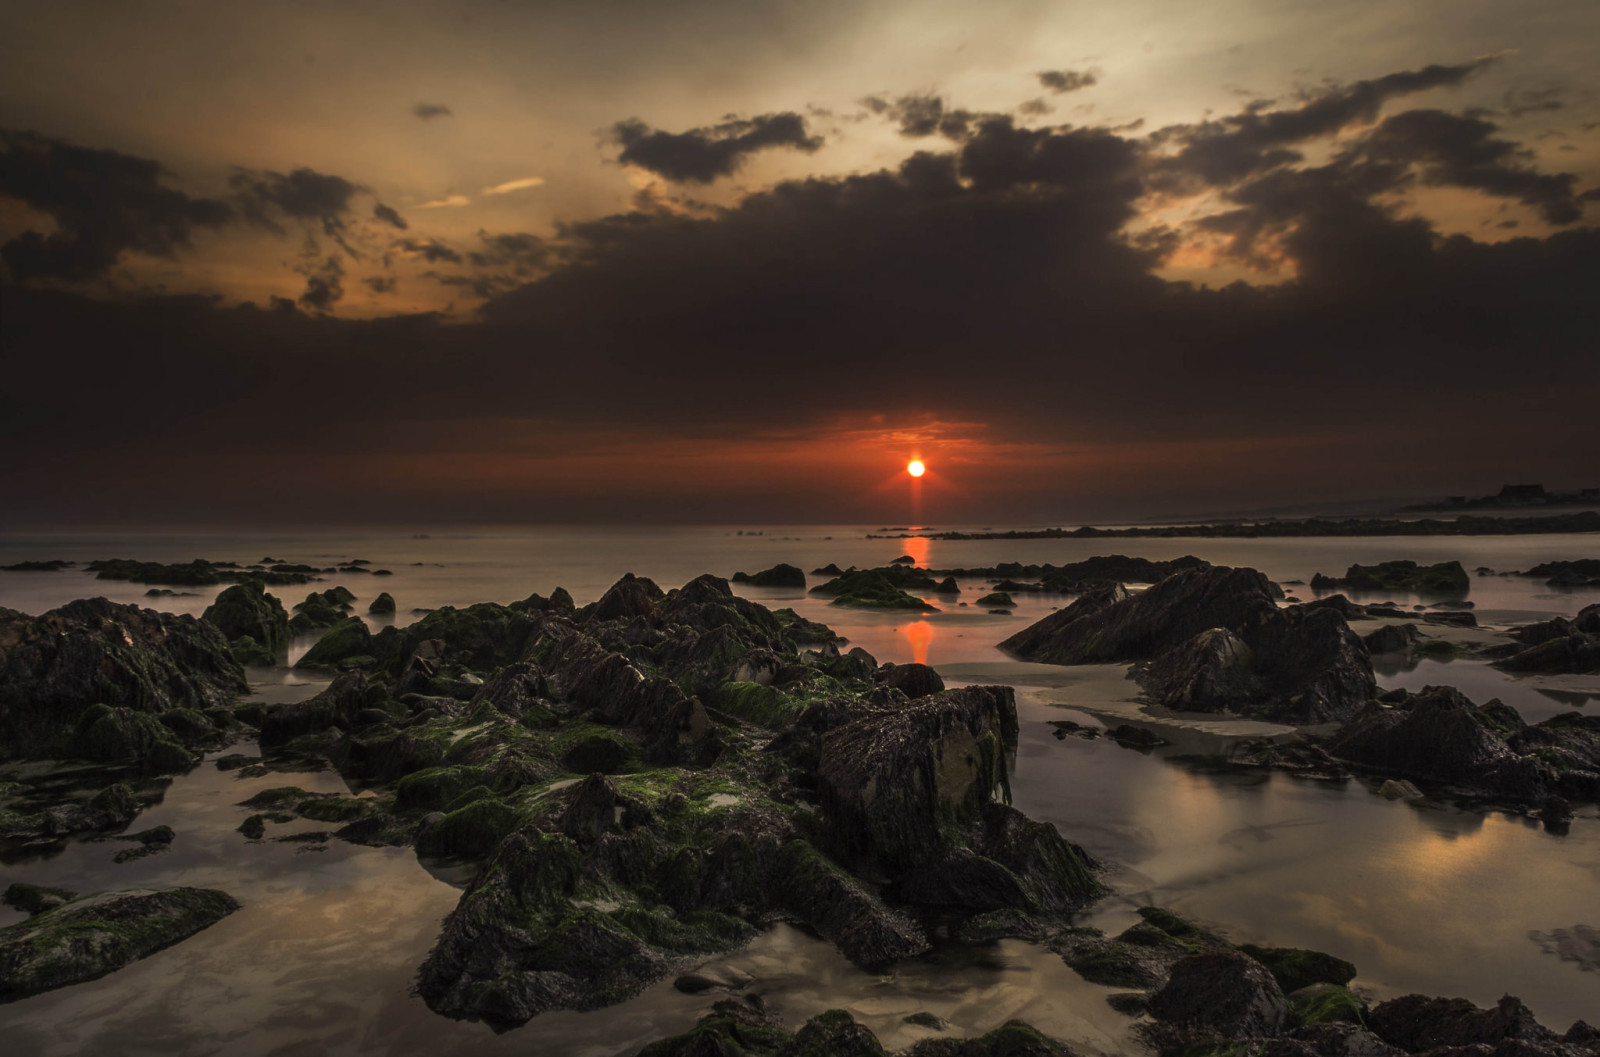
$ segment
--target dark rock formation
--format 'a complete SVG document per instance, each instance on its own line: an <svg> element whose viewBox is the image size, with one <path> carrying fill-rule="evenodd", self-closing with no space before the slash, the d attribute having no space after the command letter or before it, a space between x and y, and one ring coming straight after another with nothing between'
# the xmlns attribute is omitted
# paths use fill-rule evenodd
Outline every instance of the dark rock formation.
<svg viewBox="0 0 1600 1057"><path fill-rule="evenodd" d="M0 930L0 1002L6 1002L100 977L183 940L238 910L240 905L222 891L195 888L179 888L160 891L111 892L72 900L35 914L26 921Z"/></svg>
<svg viewBox="0 0 1600 1057"><path fill-rule="evenodd" d="M911 566L891 566L881 568L849 572L811 589L811 593L832 598L835 605L865 608L898 609L937 611L935 607L910 594L908 590L934 592L939 591L940 583L922 571Z"/></svg>
<svg viewBox="0 0 1600 1057"><path fill-rule="evenodd" d="M257 580L246 580L222 591L202 615L202 619L215 625L229 642L246 636L272 652L288 646L290 636L288 616L281 602L274 596L266 592L264 584Z"/></svg>
<svg viewBox="0 0 1600 1057"><path fill-rule="evenodd" d="M1362 641L1370 654L1400 653L1410 650L1420 644L1422 640L1415 625L1410 623L1397 625L1391 624L1383 626L1363 637Z"/></svg>
<svg viewBox="0 0 1600 1057"><path fill-rule="evenodd" d="M637 1057L887 1057L875 1035L843 1010L830 1010L806 1021L793 1035L783 1029L778 1018L764 1010L758 1002L727 999L716 1003L709 1014L687 1033L651 1043ZM967 1039L925 1039L904 1052L902 1057L1059 1057L1072 1052L1020 1021L1012 1021L979 1037ZM936 1022L930 1014L915 1014Z"/></svg>
<svg viewBox="0 0 1600 1057"><path fill-rule="evenodd" d="M374 650L371 634L360 617L350 616L342 619L325 633L295 664L295 668L312 669L333 669L352 658L361 657L371 657Z"/></svg>
<svg viewBox="0 0 1600 1057"><path fill-rule="evenodd" d="M779 563L771 568L752 574L737 572L732 578L733 582L746 583L758 587L787 588L797 588L804 589L806 585L805 573L798 567L784 563Z"/></svg>
<svg viewBox="0 0 1600 1057"><path fill-rule="evenodd" d="M1037 589L1066 593L1075 593L1114 583L1155 583L1177 572L1206 567L1209 563L1192 556L1163 561L1117 555L1095 557L1065 565L1008 563L987 567L930 570L930 574L973 579L1024 581L1038 581Z"/></svg>
<svg viewBox="0 0 1600 1057"><path fill-rule="evenodd" d="M396 612L396 602L392 595L387 592L381 592L370 604L368 608L368 614L378 616L393 616Z"/></svg>
<svg viewBox="0 0 1600 1057"><path fill-rule="evenodd" d="M1600 634L1585 633L1572 624L1562 621L1570 630L1568 634L1543 638L1535 644L1495 663L1496 667L1515 672L1568 673L1586 674L1600 672ZM1544 625L1536 625L1520 630L1525 634L1535 629L1542 631L1546 629L1555 630L1558 622L1552 621Z"/></svg>
<svg viewBox="0 0 1600 1057"><path fill-rule="evenodd" d="M0 610L0 757L40 755L62 747L90 706L99 703L146 713L163 713L175 709L205 709L229 705L235 696L248 691L243 669L233 658L222 634L208 622L108 602L104 599L79 600L37 617Z"/></svg>
<svg viewBox="0 0 1600 1057"><path fill-rule="evenodd" d="M1496 700L1480 708L1452 687L1428 687L1418 694L1391 694L1392 704L1372 702L1346 724L1325 746L1330 755L1369 771L1443 786L1450 793L1539 806L1554 793L1577 801L1600 797L1600 718L1569 712L1529 726L1514 711Z"/></svg>
<svg viewBox="0 0 1600 1057"><path fill-rule="evenodd" d="M903 693L910 699L922 698L945 690L945 684L935 669L923 664L910 663L906 664L887 664L878 669L875 677L879 685L891 687Z"/></svg>
<svg viewBox="0 0 1600 1057"><path fill-rule="evenodd" d="M1471 578L1457 560L1421 567L1413 561L1397 560L1371 566L1351 565L1342 578L1336 578L1317 573L1311 580L1312 590L1321 591L1342 589L1368 591L1403 591L1421 593L1446 593L1465 594L1470 590Z"/></svg>
<svg viewBox="0 0 1600 1057"><path fill-rule="evenodd" d="M1281 988L1265 967L1243 953L1218 951L1194 955L1174 963L1166 985L1150 997L1150 1014L1157 1019L1182 1028L1203 1030L1228 1038L1266 1037L1278 1034L1287 1021L1288 1006Z"/></svg>
<svg viewBox="0 0 1600 1057"><path fill-rule="evenodd" d="M1507 995L1492 1009L1480 1009L1465 999L1437 998L1412 994L1381 1003L1371 1010L1368 1019L1370 1028L1388 1043L1410 1052L1419 1053L1444 1047L1497 1046L1510 1040L1542 1048L1551 1047L1557 1040L1556 1034L1538 1023L1529 1009L1517 998ZM1530 1053L1526 1046L1509 1050L1516 1053Z"/></svg>

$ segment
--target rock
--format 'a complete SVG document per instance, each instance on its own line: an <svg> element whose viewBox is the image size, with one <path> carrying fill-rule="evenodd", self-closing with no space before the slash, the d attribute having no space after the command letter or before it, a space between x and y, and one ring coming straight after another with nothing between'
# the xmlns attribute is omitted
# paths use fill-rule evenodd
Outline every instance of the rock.
<svg viewBox="0 0 1600 1057"><path fill-rule="evenodd" d="M305 701L278 707L267 713L262 722L259 742L263 749L281 746L302 735L324 731L331 727L346 731L354 730L357 725L356 718L364 709L383 706L387 701L387 694L382 684L370 683L361 673L349 673L338 677L322 692Z"/></svg>
<svg viewBox="0 0 1600 1057"><path fill-rule="evenodd" d="M1129 724L1120 724L1109 731L1109 737L1123 747L1146 751L1166 745L1166 741L1148 729L1135 727Z"/></svg>
<svg viewBox="0 0 1600 1057"><path fill-rule="evenodd" d="M95 705L83 713L76 728L62 747L63 755L103 762L138 761L148 773L167 773L186 770L193 763L194 756L178 743L171 730L154 716L129 708L114 708L104 705Z"/></svg>
<svg viewBox="0 0 1600 1057"><path fill-rule="evenodd" d="M260 840L265 834L265 820L263 815L253 814L247 817L236 830L250 840Z"/></svg>
<svg viewBox="0 0 1600 1057"><path fill-rule="evenodd" d="M947 691L922 698L902 709L865 716L823 734L817 779L823 812L847 860L873 864L895 870L908 868L923 860L938 843L941 828L953 821L975 821L1007 778L1004 745L1017 737L1014 695L1010 687L989 686Z"/></svg>
<svg viewBox="0 0 1600 1057"><path fill-rule="evenodd" d="M887 664L878 670L875 677L879 684L897 689L913 700L944 691L945 684L935 669L920 663L900 664Z"/></svg>
<svg viewBox="0 0 1600 1057"><path fill-rule="evenodd" d="M1150 1014L1157 1019L1183 1028L1207 1030L1228 1038L1247 1038L1277 1035L1287 1023L1288 1007L1282 990L1267 969L1243 953L1219 951L1194 955L1178 961L1172 968L1168 982L1150 998Z"/></svg>
<svg viewBox="0 0 1600 1057"><path fill-rule="evenodd" d="M1432 624L1459 627L1478 627L1476 615L1469 611L1431 611L1423 614L1423 621Z"/></svg>
<svg viewBox="0 0 1600 1057"><path fill-rule="evenodd" d="M1363 637L1363 642L1369 653L1374 655L1404 652L1420 644L1421 638L1415 625L1407 623L1399 625L1385 625Z"/></svg>
<svg viewBox="0 0 1600 1057"><path fill-rule="evenodd" d="M180 707L201 710L229 705L235 696L249 691L243 668L233 659L226 640L214 626L189 616L177 616L96 599L75 601L37 617L0 609L0 758L36 756L60 748L95 703L152 715Z"/></svg>
<svg viewBox="0 0 1600 1057"><path fill-rule="evenodd" d="M1182 571L1160 581L1141 594L1130 596L1121 591L1094 592L1001 643L1002 648L1022 659L1062 664L1100 663L1148 660L1212 628L1235 629L1268 612L1277 612L1269 581L1256 570L1213 567Z"/></svg>
<svg viewBox="0 0 1600 1057"><path fill-rule="evenodd" d="M392 595L387 592L381 592L370 604L368 608L369 615L382 616L393 616L396 612L397 608L395 600Z"/></svg>
<svg viewBox="0 0 1600 1057"><path fill-rule="evenodd" d="M1335 610L1348 621L1370 619L1370 614L1366 607L1360 606L1352 602L1343 594L1334 594L1301 604L1301 609L1316 609L1325 608Z"/></svg>
<svg viewBox="0 0 1600 1057"><path fill-rule="evenodd" d="M891 560L891 564L898 565L903 565L914 566L917 560L911 555L904 554Z"/></svg>
<svg viewBox="0 0 1600 1057"><path fill-rule="evenodd" d="M1411 801L1420 800L1425 797L1416 786L1407 780L1386 779L1378 789L1378 794L1389 800L1398 800L1402 799Z"/></svg>
<svg viewBox="0 0 1600 1057"><path fill-rule="evenodd" d="M1493 662L1496 667L1515 672L1570 673L1585 674L1600 671L1600 636L1575 631L1572 635L1548 639L1504 659Z"/></svg>
<svg viewBox="0 0 1600 1057"><path fill-rule="evenodd" d="M1317 984L1346 985L1356 976L1356 968L1350 962L1316 951L1294 948L1275 948L1241 944L1240 950L1265 966L1286 994Z"/></svg>
<svg viewBox="0 0 1600 1057"><path fill-rule="evenodd" d="M240 905L223 891L194 888L178 888L159 891L136 890L104 893L72 900L0 931L0 1002L7 1002L100 977L183 940L238 910Z"/></svg>
<svg viewBox="0 0 1600 1057"><path fill-rule="evenodd" d="M901 609L936 612L937 608L908 593L881 570L868 570L846 574L812 589L812 593L832 595L834 605L860 608ZM930 583L926 589L933 590L937 584Z"/></svg>
<svg viewBox="0 0 1600 1057"><path fill-rule="evenodd" d="M1241 712L1280 722L1318 723L1347 718L1374 694L1376 686L1367 649L1334 609L1298 607L1282 611L1268 602L1240 621L1234 629L1214 626L1164 652L1138 674L1141 684L1155 703L1178 710ZM1211 569L1196 574L1180 573L1150 591L1192 575L1215 576L1231 570ZM1245 581L1247 593L1261 601L1262 581L1251 571L1257 582Z"/></svg>
<svg viewBox="0 0 1600 1057"><path fill-rule="evenodd" d="M1464 594L1470 590L1471 578L1457 560L1421 567L1413 561L1397 560L1371 566L1351 565L1343 578L1333 578L1317 573L1310 582L1314 590L1322 591L1340 588L1365 591L1391 591L1459 593Z"/></svg>
<svg viewBox="0 0 1600 1057"><path fill-rule="evenodd" d="M76 898L76 893L63 889L38 886L21 882L14 882L7 887L0 899L5 904L24 911L30 915L36 915L45 911L54 909Z"/></svg>
<svg viewBox="0 0 1600 1057"><path fill-rule="evenodd" d="M245 580L222 591L202 615L202 619L216 626L230 642L246 636L273 653L288 647L290 637L288 615L279 599L266 592L264 584L258 580Z"/></svg>
<svg viewBox="0 0 1600 1057"><path fill-rule="evenodd" d="M1343 985L1319 981L1291 991L1285 996L1289 1006L1289 1021L1296 1029L1331 1023L1345 1023L1364 1028L1367 1004Z"/></svg>
<svg viewBox="0 0 1600 1057"><path fill-rule="evenodd" d="M733 582L746 583L758 587L781 588L795 588L804 589L806 585L805 573L798 567L784 563L780 563L770 568L753 574L737 573L732 577Z"/></svg>
<svg viewBox="0 0 1600 1057"><path fill-rule="evenodd" d="M1015 606L1015 602L1006 591L996 591L976 600L973 604L982 607L1004 607L1009 608Z"/></svg>
<svg viewBox="0 0 1600 1057"><path fill-rule="evenodd" d="M247 667L274 667L277 662L277 656L274 650L257 642L250 636L242 636L230 642L230 654L240 664Z"/></svg>
<svg viewBox="0 0 1600 1057"><path fill-rule="evenodd" d="M1368 1013L1368 1027L1385 1041L1406 1051L1419 1053L1441 1047L1492 1046L1511 1040L1538 1045L1550 1045L1557 1039L1553 1032L1539 1024L1520 999L1507 995L1492 1009L1480 1009L1465 999L1438 998L1412 994L1381 1003Z"/></svg>
<svg viewBox="0 0 1600 1057"><path fill-rule="evenodd" d="M656 603L665 597L662 591L653 581L628 573L607 590L600 600L586 610L587 619L594 621L604 621L637 616L650 616Z"/></svg>
<svg viewBox="0 0 1600 1057"><path fill-rule="evenodd" d="M370 656L373 649L371 634L360 617L352 616L342 619L325 633L295 664L294 668L309 669L330 669L338 667L339 663L349 658L360 656Z"/></svg>

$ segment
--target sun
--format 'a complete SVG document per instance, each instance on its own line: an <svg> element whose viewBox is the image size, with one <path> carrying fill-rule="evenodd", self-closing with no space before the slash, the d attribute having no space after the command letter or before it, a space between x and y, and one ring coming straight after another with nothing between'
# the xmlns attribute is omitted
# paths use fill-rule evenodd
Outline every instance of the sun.
<svg viewBox="0 0 1600 1057"><path fill-rule="evenodd" d="M923 476L926 471L926 466L921 460L912 460L907 467L907 471L913 478L919 478Z"/></svg>

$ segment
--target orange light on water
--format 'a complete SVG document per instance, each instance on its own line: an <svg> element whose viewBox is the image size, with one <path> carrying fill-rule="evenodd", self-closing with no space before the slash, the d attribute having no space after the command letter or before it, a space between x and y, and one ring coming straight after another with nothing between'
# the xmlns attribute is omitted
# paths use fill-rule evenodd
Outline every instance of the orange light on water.
<svg viewBox="0 0 1600 1057"><path fill-rule="evenodd" d="M907 471L913 478L920 478L926 473L926 465L921 460L912 460L907 467Z"/></svg>
<svg viewBox="0 0 1600 1057"><path fill-rule="evenodd" d="M928 664L929 649L935 634L933 626L925 620L920 620L905 626L905 634L911 647L913 663Z"/></svg>

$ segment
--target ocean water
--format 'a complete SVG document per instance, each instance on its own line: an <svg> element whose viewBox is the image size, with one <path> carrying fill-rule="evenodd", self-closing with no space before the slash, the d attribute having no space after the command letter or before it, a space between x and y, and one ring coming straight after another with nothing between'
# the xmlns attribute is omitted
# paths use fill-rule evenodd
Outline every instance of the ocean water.
<svg viewBox="0 0 1600 1057"><path fill-rule="evenodd" d="M1311 947L1351 959L1361 970L1357 983L1380 997L1414 990L1491 1002L1509 991L1556 1029L1600 1011L1600 973L1554 953L1553 932L1600 923L1600 813L1586 805L1564 834L1502 812L1382 800L1362 781L1335 784L1206 768L1172 748L1141 754L1104 740L1054 739L1048 719L1088 717L1104 682L1057 680L1008 662L994 644L1067 599L1024 595L1008 616L934 600L941 612L912 617L838 609L798 591L744 590L752 598L827 622L881 659L939 665L952 681L1006 681L1017 687L1021 731L1012 784L1016 804L1110 864L1114 894L1084 915L1085 922L1118 931L1146 901L1174 907L1240 941ZM333 771L245 780L207 764L159 786L162 798L135 826L171 825L179 834L171 852L115 866L116 841L78 841L49 856L0 863L0 885L19 880L83 890L188 884L227 889L245 909L186 942L102 979L0 1007L7 1052L34 1054L629 1054L651 1039L687 1028L719 995L684 996L667 981L602 1012L549 1014L505 1035L433 1015L409 988L459 890L461 871L429 871L410 850L246 841L233 831L246 812L235 805L268 784L344 789ZM364 557L393 576L333 576L325 583L275 590L288 603L338 582L356 592L358 612L382 589L396 596L402 625L416 609L515 599L565 586L584 604L629 570L671 588L703 572L757 571L783 560L804 568L882 564L904 552L933 567L1072 561L1108 552L1167 558L1193 553L1219 564L1252 565L1282 583L1398 557L1515 571L1546 560L1600 556L1594 536L1256 540L977 541L867 540L861 527L594 529L465 532L156 536L82 534L0 538L0 565L28 559L257 560L265 556L320 565ZM792 1025L826 1008L848 1008L894 1048L930 1034L901 1018L928 1009L970 1034L1020 1015L1086 1053L1137 1052L1127 1021L1104 1003L1112 989L1086 983L1049 952L1015 940L977 949L946 947L878 974L862 971L801 929L776 927L742 950L711 961L740 968ZM1456 684L1477 700L1497 695L1533 719L1574 708L1590 712L1600 698L1577 689L1545 690L1468 659L1379 668L1383 685ZM145 587L69 572L0 574L0 606L36 613L89 594L197 615L217 591L146 600ZM1556 591L1526 577L1475 576L1469 596L1482 623L1502 627L1600 602L1600 591ZM268 701L309 697L324 680L281 668L254 676ZM968 602L988 585L962 583ZM1391 596L1406 607L1436 600ZM0 907L0 926L21 917Z"/></svg>

